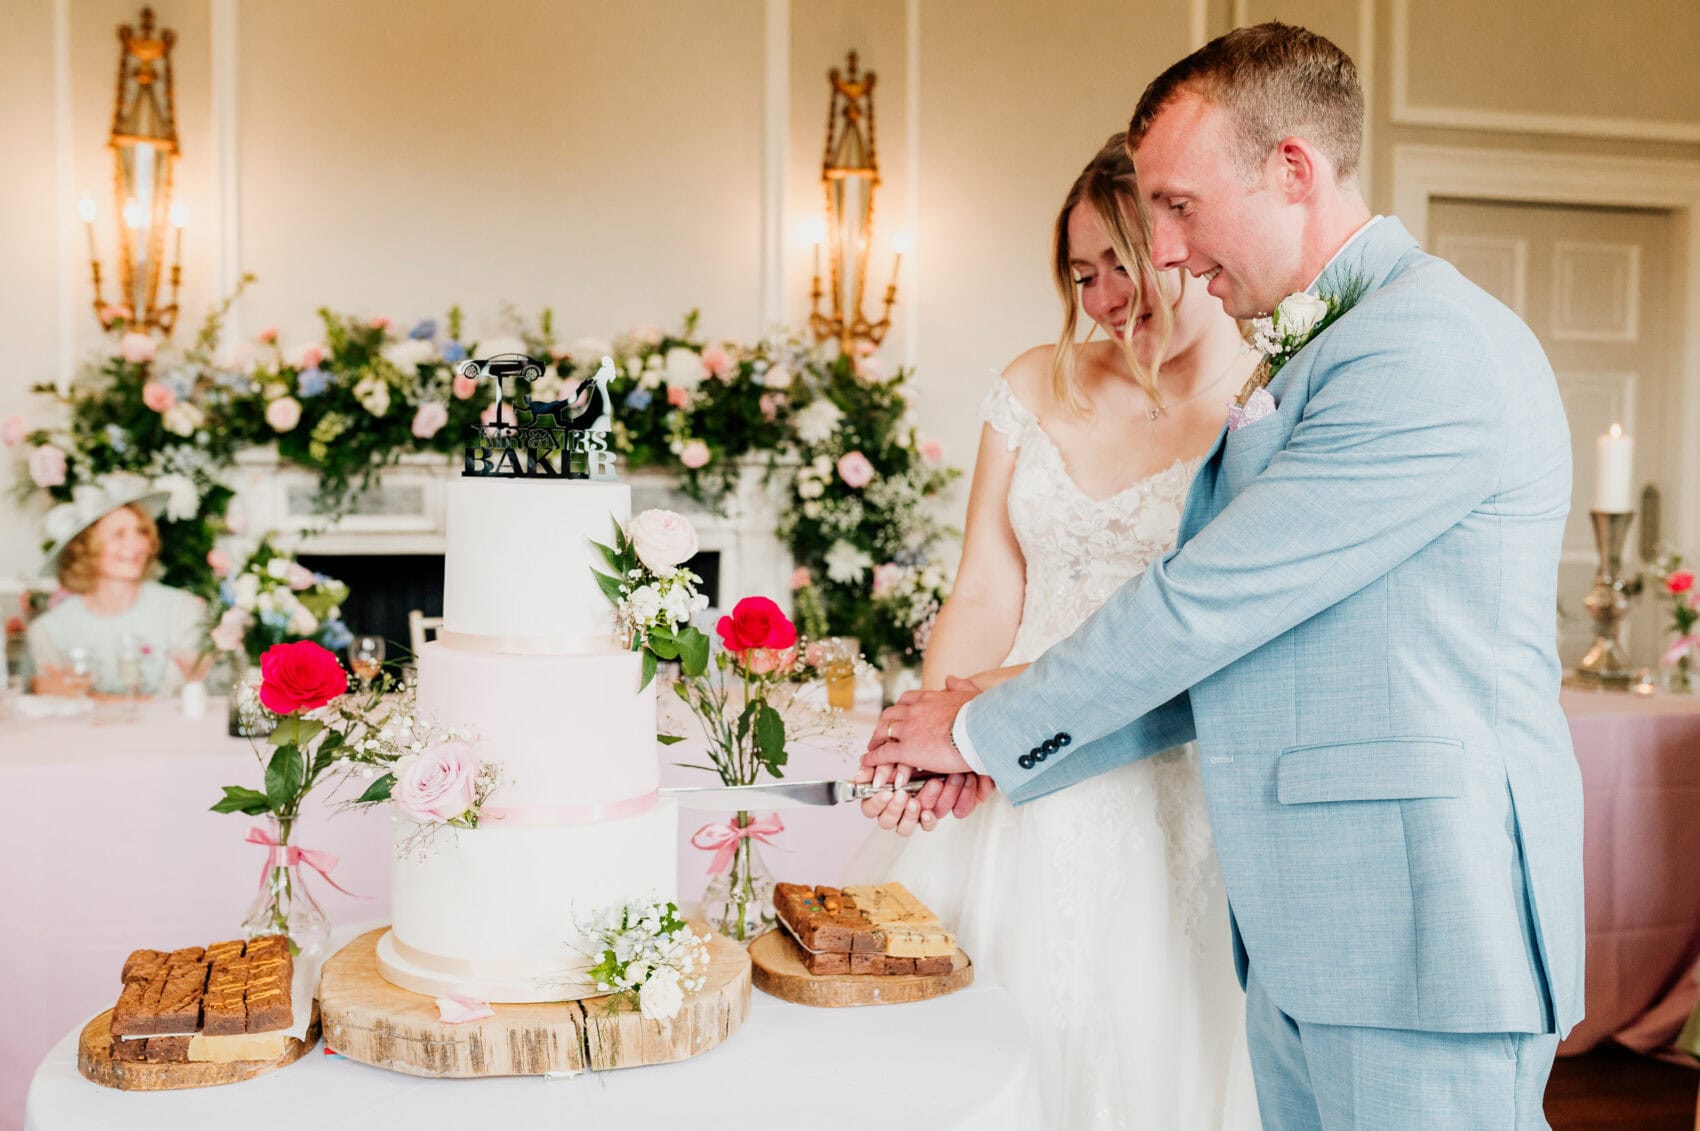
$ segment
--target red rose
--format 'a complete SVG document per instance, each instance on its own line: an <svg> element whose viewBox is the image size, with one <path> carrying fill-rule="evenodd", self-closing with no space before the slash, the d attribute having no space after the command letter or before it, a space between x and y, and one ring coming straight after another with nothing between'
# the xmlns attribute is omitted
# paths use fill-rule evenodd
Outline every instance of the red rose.
<svg viewBox="0 0 1700 1131"><path fill-rule="evenodd" d="M786 649L792 647L796 640L796 628L771 599L757 596L744 598L738 602L730 616L723 616L716 627L726 650L734 652L743 652L753 648Z"/></svg>
<svg viewBox="0 0 1700 1131"><path fill-rule="evenodd" d="M1695 579L1692 571L1673 571L1666 579L1667 590L1672 594L1680 594L1693 588Z"/></svg>
<svg viewBox="0 0 1700 1131"><path fill-rule="evenodd" d="M260 658L262 681L259 695L263 705L274 714L282 715L319 708L348 690L346 675L335 657L323 647L310 641L273 645Z"/></svg>

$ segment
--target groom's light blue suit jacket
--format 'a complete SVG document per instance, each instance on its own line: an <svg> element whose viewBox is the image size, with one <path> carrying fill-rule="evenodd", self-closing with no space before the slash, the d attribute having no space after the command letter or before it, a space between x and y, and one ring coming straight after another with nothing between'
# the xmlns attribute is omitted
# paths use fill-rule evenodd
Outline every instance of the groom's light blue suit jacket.
<svg viewBox="0 0 1700 1131"><path fill-rule="evenodd" d="M968 737L1004 792L1019 804L1196 737L1211 822L1232 913L1241 982L1250 963L1275 1004L1298 1021L1444 1031L1568 1032L1584 1012L1581 785L1558 695L1561 673L1555 650L1556 574L1572 479L1568 431L1554 376L1537 340L1514 315L1386 218L1369 228L1312 288L1327 294L1356 271L1370 286L1357 304L1289 361L1270 384L1277 412L1220 438L1190 488L1176 548L1020 676L976 698L967 717Z"/></svg>

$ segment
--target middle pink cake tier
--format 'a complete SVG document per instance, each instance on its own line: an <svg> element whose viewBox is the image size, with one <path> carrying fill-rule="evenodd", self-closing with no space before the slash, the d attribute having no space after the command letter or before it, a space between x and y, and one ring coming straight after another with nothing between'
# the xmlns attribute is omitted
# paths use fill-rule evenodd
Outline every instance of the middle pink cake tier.
<svg viewBox="0 0 1700 1131"><path fill-rule="evenodd" d="M421 714L441 726L476 731L478 757L502 764L501 784L486 801L483 820L494 826L551 826L617 819L652 806L660 780L656 744L655 682L640 691L641 661L638 653L516 654L464 650L429 641L419 653L417 702Z"/></svg>

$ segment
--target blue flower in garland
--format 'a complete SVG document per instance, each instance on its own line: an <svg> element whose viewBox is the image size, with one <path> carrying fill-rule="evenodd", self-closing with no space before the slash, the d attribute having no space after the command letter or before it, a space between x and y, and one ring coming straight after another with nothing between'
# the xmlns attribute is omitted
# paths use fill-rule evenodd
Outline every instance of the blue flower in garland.
<svg viewBox="0 0 1700 1131"><path fill-rule="evenodd" d="M648 408L652 402L653 398L650 392L640 387L632 390L628 395L624 403L626 407L638 411L642 411Z"/></svg>
<svg viewBox="0 0 1700 1131"><path fill-rule="evenodd" d="M104 432L108 443L117 454L124 454L129 448L129 434L124 428L116 424L110 423L105 426Z"/></svg>
<svg viewBox="0 0 1700 1131"><path fill-rule="evenodd" d="M236 590L231 580L225 580L220 583L219 590L220 601L227 606L234 606L236 602Z"/></svg>
<svg viewBox="0 0 1700 1131"><path fill-rule="evenodd" d="M449 341L442 345L439 352L444 360L451 363L455 363L465 359L467 355L467 349L463 344L457 341Z"/></svg>
<svg viewBox="0 0 1700 1131"><path fill-rule="evenodd" d="M262 612L259 619L265 626L280 631L286 629L290 618L286 613L275 609Z"/></svg>
<svg viewBox="0 0 1700 1131"><path fill-rule="evenodd" d="M415 340L427 340L435 337L437 326L435 320L427 318L420 321L409 331L408 338Z"/></svg>
<svg viewBox="0 0 1700 1131"><path fill-rule="evenodd" d="M320 635L320 643L325 647L333 651L340 651L348 646L354 636L342 620L329 620L323 624Z"/></svg>
<svg viewBox="0 0 1700 1131"><path fill-rule="evenodd" d="M301 371L298 378L297 386L298 394L302 397L313 397L321 394L329 383L330 375L317 366Z"/></svg>

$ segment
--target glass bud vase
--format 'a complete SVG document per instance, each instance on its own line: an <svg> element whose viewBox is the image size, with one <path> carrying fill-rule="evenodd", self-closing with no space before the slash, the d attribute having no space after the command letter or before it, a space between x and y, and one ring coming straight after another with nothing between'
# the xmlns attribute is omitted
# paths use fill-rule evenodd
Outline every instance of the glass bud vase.
<svg viewBox="0 0 1700 1131"><path fill-rule="evenodd" d="M1673 694L1692 695L1700 690L1700 679L1697 678L1692 665L1694 658L1690 655L1683 655L1675 661L1668 671L1667 683L1669 691Z"/></svg>
<svg viewBox="0 0 1700 1131"><path fill-rule="evenodd" d="M711 876L703 895L703 916L710 926L724 936L746 943L773 926L776 920L772 900L774 881L761 857L754 836L740 836L736 841L730 864L726 869ZM755 822L753 813L744 811L736 814L731 824L735 829L744 829Z"/></svg>
<svg viewBox="0 0 1700 1131"><path fill-rule="evenodd" d="M245 937L282 934L289 938L292 952L299 957L310 957L323 953L331 931L328 919L312 896L305 880L305 869L298 851L290 841L294 821L268 817L266 831L272 843L263 846L267 854L256 895L240 927Z"/></svg>

